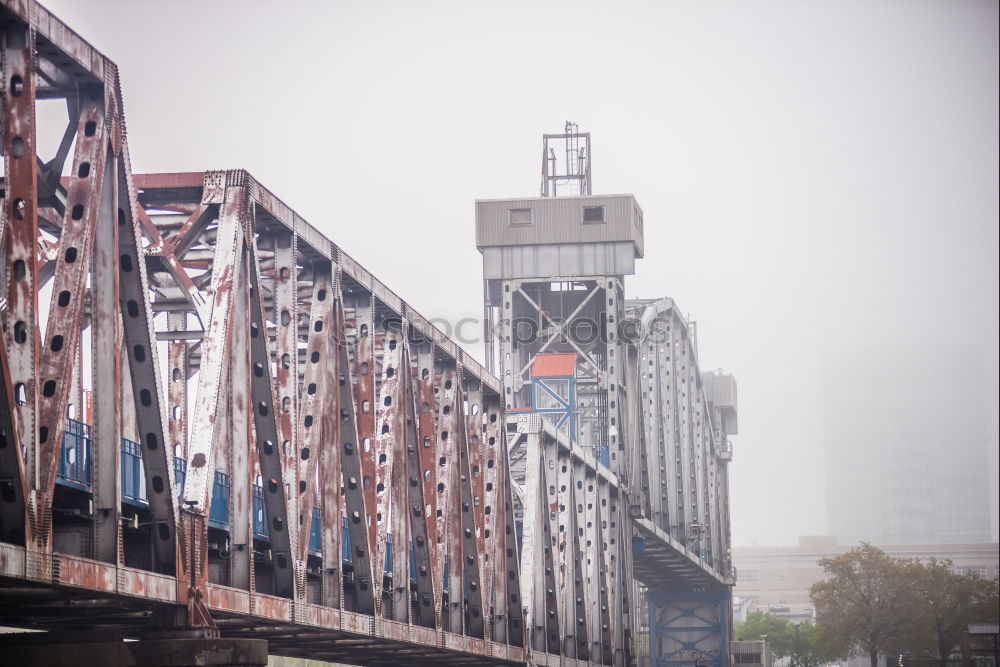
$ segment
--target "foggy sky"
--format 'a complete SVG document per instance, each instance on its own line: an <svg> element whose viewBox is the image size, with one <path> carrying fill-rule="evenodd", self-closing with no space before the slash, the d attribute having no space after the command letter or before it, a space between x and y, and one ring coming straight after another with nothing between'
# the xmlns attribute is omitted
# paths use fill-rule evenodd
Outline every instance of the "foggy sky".
<svg viewBox="0 0 1000 667"><path fill-rule="evenodd" d="M875 346L891 357L903 342L946 357L953 344L980 350L984 372L970 377L986 394L992 455L994 540L996 536L998 285L998 11L996 2L479 2L136 2L52 0L44 4L119 65L134 172L245 168L428 317L480 316L482 295L480 257L474 246L474 199L537 195L541 137L571 119L592 134L594 193L634 193L645 211L646 257L626 283L628 297L672 296L697 324L702 369L726 368L739 379L740 423L732 467L732 526L735 543L776 543L826 531L823 438L823 368L853 348Z"/></svg>

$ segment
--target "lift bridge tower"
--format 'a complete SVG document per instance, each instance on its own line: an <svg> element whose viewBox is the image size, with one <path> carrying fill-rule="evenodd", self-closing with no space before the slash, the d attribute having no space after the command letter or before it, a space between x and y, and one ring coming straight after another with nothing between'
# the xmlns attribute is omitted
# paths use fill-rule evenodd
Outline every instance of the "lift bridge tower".
<svg viewBox="0 0 1000 667"><path fill-rule="evenodd" d="M699 372L694 322L689 324L669 298L625 301L625 280L644 253L643 211L632 194L596 195L592 194L590 136L568 122L562 134L544 134L540 197L476 201L476 240L483 259L487 367L502 379L522 557L521 584L561 599L572 609L574 579L578 588L594 579L600 608L606 611L607 631L598 618L585 646L574 646L572 620L546 625L543 606L532 616L530 589L525 596L532 648L606 664L681 664L685 661L727 667L731 612L729 593L734 577L729 550L728 464L731 457L728 436L736 432L736 388L732 375ZM613 483L598 485L594 535L588 518L590 478L565 473L574 455L589 462ZM577 544L577 563L557 540L565 530ZM546 450L545 432L566 445L568 459L560 459L558 445ZM549 565L562 559L573 569L551 576Z"/></svg>

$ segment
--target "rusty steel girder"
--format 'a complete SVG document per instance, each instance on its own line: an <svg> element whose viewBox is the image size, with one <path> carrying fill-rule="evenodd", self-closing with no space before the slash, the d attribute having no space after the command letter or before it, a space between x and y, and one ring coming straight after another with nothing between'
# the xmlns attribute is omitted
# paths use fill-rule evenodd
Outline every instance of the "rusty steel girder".
<svg viewBox="0 0 1000 667"><path fill-rule="evenodd" d="M4 202L0 222L0 542L2 574L55 588L95 591L165 625L208 628L208 632L253 632L256 623L289 644L306 634L322 656L354 642L368 650L516 663L533 650L537 664L582 662L628 665L636 629L633 571L654 566L632 561L633 538L655 542L677 579L695 585L717 582L729 563L725 465L716 460L721 431L703 390L694 346L679 319L668 333L669 356L648 343L612 341L617 362L600 375L612 413L611 464L604 465L538 416L508 416L504 385L391 290L243 170L132 175L117 67L32 0L2 0ZM54 130L59 148L47 163L37 156L35 102L40 99L65 99L68 121ZM611 338L625 309L620 281L603 281L579 308L601 301ZM524 285L512 284L512 295L538 309ZM495 308L507 320L514 312L506 303Z"/></svg>
<svg viewBox="0 0 1000 667"><path fill-rule="evenodd" d="M297 603L377 618L391 635L389 621L480 641L461 645L492 654L483 639L518 647L521 638L518 572L516 535L502 434L503 414L499 383L403 301L242 170L132 176L116 67L33 2L3 2L4 206L1 220L4 339L0 345L0 539L25 549L25 576L50 582L54 558L94 559L100 589L117 586L107 567L147 571L173 611L153 615L163 625L215 628L217 604L266 617L298 614ZM40 97L65 99L69 116L55 159L47 163L36 157L34 103ZM69 510L92 521L88 540L64 517Z"/></svg>

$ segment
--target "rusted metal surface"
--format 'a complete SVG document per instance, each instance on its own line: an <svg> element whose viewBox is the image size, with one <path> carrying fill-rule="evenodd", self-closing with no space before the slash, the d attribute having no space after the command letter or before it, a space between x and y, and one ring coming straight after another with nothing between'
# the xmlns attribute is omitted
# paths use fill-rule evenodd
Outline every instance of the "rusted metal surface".
<svg viewBox="0 0 1000 667"><path fill-rule="evenodd" d="M207 604L210 609L245 614L249 614L251 609L251 593L244 590L212 584L206 585L207 597Z"/></svg>
<svg viewBox="0 0 1000 667"><path fill-rule="evenodd" d="M50 512L65 421L65 409L71 386L72 368L80 337L80 323L83 310L83 296L88 267L85 261L67 261L66 253L71 248L77 249L79 257L90 257L99 205L99 199L105 173L104 164L107 152L107 141L103 90L90 90L81 101L71 183L67 192L67 202L61 240L64 251L56 266L43 350L40 355L36 382L41 385L38 407L38 429L39 459L44 462L39 468L39 505L35 512ZM34 535L40 548L46 548L50 536L46 533Z"/></svg>
<svg viewBox="0 0 1000 667"><path fill-rule="evenodd" d="M210 480L212 476L210 463L213 459L213 447L220 424L218 417L220 402L224 400L224 373L232 348L229 336L232 319L234 277L244 268L241 260L245 243L240 217L245 204L243 188L236 187L227 191L227 199L222 211L218 228L218 242L214 259L211 284L214 295L209 326L202 347L194 414L192 422L184 491L184 501L203 513L208 509Z"/></svg>
<svg viewBox="0 0 1000 667"><path fill-rule="evenodd" d="M121 539L121 492L120 457L122 385L121 315L118 300L118 228L117 219L118 193L116 185L117 161L112 155L105 166L104 187L101 192L94 232L91 290L91 341L93 397L93 462L91 475L95 510L93 530L93 556L101 561L119 564L121 552L118 547Z"/></svg>
<svg viewBox="0 0 1000 667"><path fill-rule="evenodd" d="M460 390L457 369L447 364L441 369L438 402L436 461L434 476L436 480L435 536L440 548L439 555L445 556L434 562L435 580L442 582L442 588L448 588L448 603L444 608L445 620L442 620L442 627L453 632L457 626L460 632L462 619L461 608L458 602L461 598L461 586L460 569L456 567L461 558L461 522L452 519L452 511L460 501L460 489L457 478L456 451L455 443L457 439L456 425L457 411L461 409ZM445 559L449 562L447 582L445 578ZM437 601L436 608L442 609L441 601Z"/></svg>
<svg viewBox="0 0 1000 667"><path fill-rule="evenodd" d="M390 528L397 528L390 515L390 498L392 491L396 453L397 414L399 378L398 371L402 354L401 335L398 331L386 330L384 334L384 344L382 352L381 377L377 404L371 407L376 414L374 444L375 475L373 481L375 489L375 521L376 527L375 560L376 567L385 562L387 546L387 534ZM383 576L376 575L375 582L376 599L381 601ZM397 536L404 544L408 544L405 533ZM394 591L390 591L390 599L394 599ZM386 610L382 609L383 616Z"/></svg>
<svg viewBox="0 0 1000 667"><path fill-rule="evenodd" d="M726 544L725 468L715 465L716 434L701 389L693 346L684 348L669 368L684 384L652 383L683 410L638 410L640 356L627 368L617 341L603 377L609 398L611 469L537 418L519 434L528 444L527 480L514 481L506 430L505 390L450 338L245 171L224 171L132 176L116 67L31 0L0 0L3 6L4 132L3 283L0 406L0 611L12 584L118 611L137 627L150 622L273 634L279 647L300 639L336 655L337 642L355 642L359 652L460 664L626 662L629 657L633 533L675 552L688 547L661 529L681 531L690 517L712 527L690 543L718 560ZM650 440L668 413L676 419L668 444L686 452L678 470L649 471L641 485L665 488L674 472L694 473L695 484L682 487L684 504L640 499L658 519L654 527L627 519L633 440ZM94 470L73 491L84 504L50 513L64 424L78 430L65 436L91 450ZM67 99L71 117L53 163L35 160L34 103L38 97ZM595 286L608 330L622 315L621 282L614 278ZM648 461L671 462L673 451L648 441L637 448ZM37 295L48 280L53 306L40 310ZM715 571L705 565L696 574L710 583ZM343 521L351 550L342 557ZM523 559L519 560L519 523L524 527Z"/></svg>
<svg viewBox="0 0 1000 667"><path fill-rule="evenodd" d="M35 250L38 236L37 177L35 122L35 81L32 56L35 45L35 30L29 25L11 22L3 26L5 79L10 83L4 86L4 119L5 195L2 235L8 275L4 324L9 383L16 397L15 426L17 433L10 446L20 443L25 449L21 481L14 480L15 492L21 491L24 495L13 502L29 515L19 521L13 515L17 507L4 510L5 533L13 533L18 542L33 541L33 533L48 528L37 525L38 453L35 446L38 433L36 414L39 387L36 382L36 368L39 358L38 321L38 270Z"/></svg>
<svg viewBox="0 0 1000 667"><path fill-rule="evenodd" d="M286 470L286 463L278 444L290 439L290 424L285 424L289 431L279 430L276 396L270 373L266 372L271 362L261 295L260 273L255 245L251 242L250 247L254 252L249 256L250 330L250 360L252 365L251 382L256 448L262 476L262 490L274 566L274 585L276 594L289 598L295 597L296 549L297 522L288 519L297 515L294 511L294 501L285 482L295 477L295 472Z"/></svg>
<svg viewBox="0 0 1000 667"><path fill-rule="evenodd" d="M177 580L173 577L131 568L119 567L117 573L117 590L120 595L132 596L166 602L174 602L177 598Z"/></svg>
<svg viewBox="0 0 1000 667"><path fill-rule="evenodd" d="M460 489L461 547L461 555L465 621L464 631L472 637L483 639L485 629L482 591L481 550L486 540L481 537L482 525L481 505L482 483L477 484L477 479L481 480L480 453L482 426L482 397L479 385L470 379L466 382L472 385L468 389L463 404L459 405L456 428L458 439L458 473Z"/></svg>
<svg viewBox="0 0 1000 667"><path fill-rule="evenodd" d="M78 587L107 592L115 592L117 588L117 569L115 565L87 559L59 554L54 557L54 583L60 585Z"/></svg>
<svg viewBox="0 0 1000 667"><path fill-rule="evenodd" d="M357 417L360 411L352 380L352 367L349 361L346 337L341 337L337 342L337 362L339 391L338 408L339 437L337 442L341 448L344 493L348 534L352 545L351 554L353 569L352 587L356 608L363 613L375 615L375 605L372 556L370 545L367 517L368 499L363 488L364 469L363 469ZM346 323L342 300L337 300L337 322Z"/></svg>
<svg viewBox="0 0 1000 667"><path fill-rule="evenodd" d="M422 626L438 627L440 611L443 568L436 565L444 559L444 550L439 537L437 514L438 502L437 483L437 444L438 438L436 418L437 410L438 377L435 371L434 348L432 344L426 342L417 356L417 365L415 399L417 418L418 455L419 477L422 493L420 507L411 509L416 523L418 516L418 508L425 527L426 541L423 545L415 540L415 555L418 584L418 611Z"/></svg>
<svg viewBox="0 0 1000 667"><path fill-rule="evenodd" d="M155 569L165 572L175 568L179 546L176 537L179 522L176 503L178 492L171 450L164 441L165 423L164 405L160 398L163 394L150 299L149 277L143 256L141 236L133 213L139 207L132 182L130 159L127 145L123 140L117 177L118 206L117 210L119 267L119 308L123 321L123 339L127 354L132 402L125 406L128 413L133 414L142 451L144 476L147 489L150 518L155 526L152 535Z"/></svg>

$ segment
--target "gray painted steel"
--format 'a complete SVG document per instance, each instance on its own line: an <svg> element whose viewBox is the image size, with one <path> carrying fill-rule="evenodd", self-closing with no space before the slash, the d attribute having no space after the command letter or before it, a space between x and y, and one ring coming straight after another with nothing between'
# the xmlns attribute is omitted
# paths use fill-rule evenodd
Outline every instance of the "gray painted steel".
<svg viewBox="0 0 1000 667"><path fill-rule="evenodd" d="M479 249L497 246L509 246L629 242L634 248L634 257L642 257L644 252L643 219L642 209L632 194L599 196L486 200L476 200L476 242ZM603 222L584 222L584 208L603 207ZM530 224L512 224L511 210L530 209Z"/></svg>

